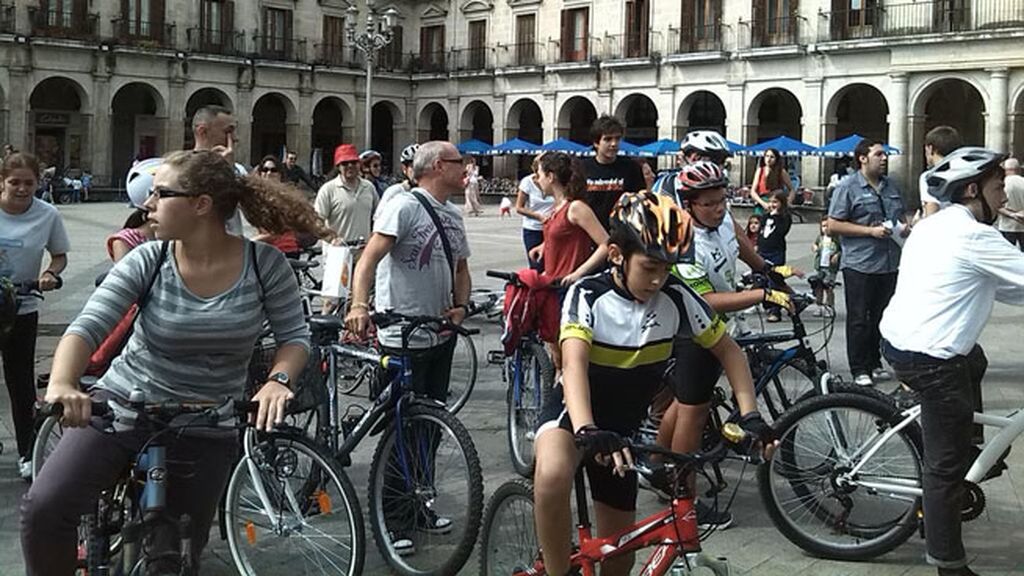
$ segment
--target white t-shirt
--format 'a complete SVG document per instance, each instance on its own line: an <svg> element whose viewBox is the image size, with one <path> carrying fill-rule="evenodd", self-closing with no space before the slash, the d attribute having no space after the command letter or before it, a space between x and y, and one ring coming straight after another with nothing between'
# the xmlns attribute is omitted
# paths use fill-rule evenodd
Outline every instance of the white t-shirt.
<svg viewBox="0 0 1024 576"><path fill-rule="evenodd" d="M519 189L526 193L528 198L528 203L527 208L532 211L546 215L550 213L554 205L554 198L550 197L544 196L543 191L536 185L531 174L523 178L520 182ZM539 231L543 231L543 223L536 219L524 216L522 218L522 228L528 230Z"/></svg>
<svg viewBox="0 0 1024 576"><path fill-rule="evenodd" d="M374 225L374 232L393 237L397 240L393 247L377 266L375 288L375 307L378 312L391 311L407 315L422 315L439 316L452 306L452 272L436 227L430 216L414 195L419 194L427 198L436 211L448 237L455 263L469 257L470 253L461 211L450 202L441 204L422 188L414 188L410 193L396 195L386 203ZM384 346L398 348L401 344L401 327L394 326L378 331L378 338ZM411 335L410 346L418 348L432 347L441 341L431 332L423 330Z"/></svg>
<svg viewBox="0 0 1024 576"><path fill-rule="evenodd" d="M70 242L60 214L55 207L38 199L34 199L26 212L14 216L0 209L0 277L5 277L15 283L29 282L39 277L44 251L59 255L67 253L70 248ZM39 300L34 297L19 297L18 315L29 314L38 310Z"/></svg>
<svg viewBox="0 0 1024 576"><path fill-rule="evenodd" d="M1012 175L1007 175L1004 180L1004 186L1007 197L1007 203L1005 208L1014 212L1019 212L1024 211L1024 176L1014 174ZM997 226L998 230L1006 232L1024 232L1024 224L1000 214L997 221Z"/></svg>

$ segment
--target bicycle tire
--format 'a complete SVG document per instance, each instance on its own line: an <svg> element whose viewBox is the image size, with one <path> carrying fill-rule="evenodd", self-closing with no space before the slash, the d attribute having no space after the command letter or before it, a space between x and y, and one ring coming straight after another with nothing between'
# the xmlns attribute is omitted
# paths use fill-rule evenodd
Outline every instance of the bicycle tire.
<svg viewBox="0 0 1024 576"><path fill-rule="evenodd" d="M342 468L315 443L300 435L274 432L261 437L254 456L243 456L236 465L229 481L225 503L225 520L228 544L235 567L241 575L267 574L278 567L293 575L318 574L334 574L352 576L361 574L365 556L365 540L362 513L354 487ZM258 540L257 530L263 528L251 519L241 522L239 517L248 507L263 515L257 493L245 496L246 483L252 484L251 463L259 472L263 489L271 488L267 495L276 515L280 519L290 513L296 516L287 527L267 530ZM330 549L319 543L311 543L311 553L321 553L321 561L311 565L310 555L297 551L298 543L306 532L315 530L316 539L327 539L332 545ZM323 557L325 553L343 547L341 540L347 540L350 553L347 558ZM339 521L340 535L324 536L325 519ZM253 556L256 545L270 542L272 546ZM309 469L299 465L299 457L308 458ZM331 565L332 571L323 571L324 561ZM291 492L292 484L298 488L290 495L284 491ZM292 511L284 510L285 503Z"/></svg>
<svg viewBox="0 0 1024 576"><path fill-rule="evenodd" d="M527 436L535 432L539 423L539 416L552 390L554 381L554 366L543 345L527 341L518 348L524 376L521 380L518 399L515 398L515 374L511 374L506 400L507 410L507 441L514 469L523 478L532 478L534 469L534 453L532 445L533 440Z"/></svg>
<svg viewBox="0 0 1024 576"><path fill-rule="evenodd" d="M788 540L815 556L839 560L867 560L889 552L907 540L917 529L921 499L908 496L893 497L899 503L894 511L884 510L888 496L861 486L843 489L834 481L840 472L853 466L855 462L840 462L830 433L816 433L815 426L835 427L838 423L844 436L850 437L857 427L849 424L863 421L862 427L869 436L878 434L903 420L902 412L893 404L867 394L843 391L809 398L797 404L776 423L775 429L781 443L770 462L758 469L759 493L773 524ZM922 450L920 427L911 423L881 446L874 460L863 466L861 477L868 477L877 469L903 481L920 481ZM854 442L850 454L862 454L870 437L862 443ZM818 522L823 530L813 530L802 525L803 520ZM819 437L824 444L802 451L801 446L815 442ZM793 492L793 498L784 498L786 489ZM847 536L851 542L839 540Z"/></svg>
<svg viewBox="0 0 1024 576"><path fill-rule="evenodd" d="M534 494L532 482L524 479L513 479L502 484L494 493L488 502L481 531L479 558L481 576L507 576L525 568L532 568L541 551L536 537L533 512Z"/></svg>
<svg viewBox="0 0 1024 576"><path fill-rule="evenodd" d="M45 462L56 446L62 436L62 428L59 417L51 415L45 418L37 431L32 451L32 481L35 481Z"/></svg>
<svg viewBox="0 0 1024 576"><path fill-rule="evenodd" d="M455 350L454 351L446 406L449 412L456 414L465 406L475 386L478 369L478 359L474 342L470 335L456 334Z"/></svg>
<svg viewBox="0 0 1024 576"><path fill-rule="evenodd" d="M758 409L765 421L770 424L780 418L784 412L801 400L814 395L818 393L819 375L816 367L811 366L803 359L793 358L780 365L779 369L775 371L757 396ZM773 362L772 354L780 354L774 350L766 350L761 352L761 365L767 369Z"/></svg>
<svg viewBox="0 0 1024 576"><path fill-rule="evenodd" d="M483 482L479 458L469 433L454 415L439 406L420 404L404 404L402 408L402 429L400 435L392 420L381 437L374 452L369 471L369 513L372 532L378 548L385 561L393 571L404 576L450 576L456 574L468 561L479 532L483 505ZM457 515L449 518L450 531L433 535L415 524L427 518L436 524L442 513ZM395 548L390 534L400 531L412 541L416 554L403 556ZM396 451L399 435L403 445L416 447L416 454L406 450ZM384 508L385 491L391 501L391 519L387 518ZM451 464L445 472L440 472L437 461ZM412 470L404 478L400 469L404 461L404 468ZM439 488L452 491L439 496ZM394 519L395 511L404 518ZM465 502L452 502L458 498ZM463 462L453 462L459 457Z"/></svg>

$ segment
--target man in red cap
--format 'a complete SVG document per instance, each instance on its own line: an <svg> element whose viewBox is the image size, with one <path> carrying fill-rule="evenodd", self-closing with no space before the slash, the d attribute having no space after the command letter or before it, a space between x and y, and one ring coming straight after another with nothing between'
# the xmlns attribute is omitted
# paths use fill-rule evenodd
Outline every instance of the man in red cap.
<svg viewBox="0 0 1024 576"><path fill-rule="evenodd" d="M372 216L378 204L378 197L374 185L360 176L360 160L355 146L348 144L340 144L334 152L334 164L338 171L338 176L324 183L317 194L314 205L316 211L337 234L340 239L345 241L369 237L371 233Z"/></svg>

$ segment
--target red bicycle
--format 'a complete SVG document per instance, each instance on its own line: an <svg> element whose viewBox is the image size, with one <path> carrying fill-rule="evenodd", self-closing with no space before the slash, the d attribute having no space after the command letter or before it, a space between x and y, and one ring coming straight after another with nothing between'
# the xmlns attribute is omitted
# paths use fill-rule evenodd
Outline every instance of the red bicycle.
<svg viewBox="0 0 1024 576"><path fill-rule="evenodd" d="M701 534L698 528L693 496L687 493L685 478L690 471L730 458L752 461L751 457L727 455L730 445L739 446L746 444L746 435L736 424L728 423L721 429L724 440L711 450L703 453L685 454L676 453L654 445L631 445L630 450L634 453L661 456L662 464L637 465L636 472L649 478L661 475L660 468L674 479L675 496L667 508L643 519L609 537L595 538L592 533L587 504L587 494L582 466L576 473L575 484L578 541L571 558L572 573L588 576L596 576L596 564L645 548L654 547L639 573L643 576L661 576L668 573L679 559L686 563L686 574L701 572L721 575L728 573L725 561L710 561L701 554L701 540L713 530ZM516 478L500 486L491 497L485 514L480 553L481 576L544 576L546 572L535 535L532 482Z"/></svg>

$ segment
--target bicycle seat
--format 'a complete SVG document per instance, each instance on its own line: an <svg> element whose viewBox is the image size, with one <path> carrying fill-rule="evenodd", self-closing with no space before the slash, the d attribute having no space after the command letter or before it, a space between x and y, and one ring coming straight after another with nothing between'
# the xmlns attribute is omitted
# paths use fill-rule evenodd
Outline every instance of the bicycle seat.
<svg viewBox="0 0 1024 576"><path fill-rule="evenodd" d="M313 261L309 261L295 260L289 259L288 261L293 271L304 271L313 268L317 267L320 263Z"/></svg>
<svg viewBox="0 0 1024 576"><path fill-rule="evenodd" d="M344 325L343 319L335 315L329 315L318 314L308 317L308 323L312 331L317 332L339 332L343 329Z"/></svg>

